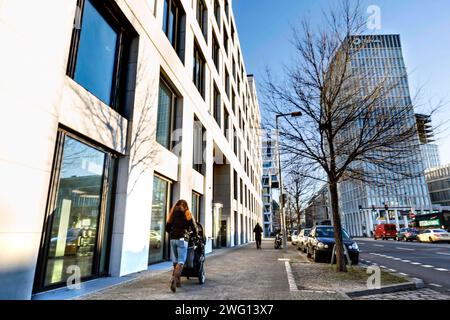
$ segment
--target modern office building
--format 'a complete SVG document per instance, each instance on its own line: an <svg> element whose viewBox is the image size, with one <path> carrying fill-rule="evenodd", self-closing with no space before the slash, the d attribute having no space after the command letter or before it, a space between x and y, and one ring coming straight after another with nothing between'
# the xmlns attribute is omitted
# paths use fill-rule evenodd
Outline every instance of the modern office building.
<svg viewBox="0 0 450 320"><path fill-rule="evenodd" d="M0 137L0 299L29 299L35 294L66 285L69 276L80 274L82 281L105 276L121 276L145 270L151 265L169 259L165 222L169 208L180 198L187 201L195 218L204 226L208 253L220 246L236 246L252 240L252 227L262 220L262 161L259 136L252 128L260 128L260 114L253 76L247 76L230 0L79 0L68 1L52 0L30 1L2 0L0 4L0 39L7 44L0 52L0 105L2 110Z"/></svg>
<svg viewBox="0 0 450 320"><path fill-rule="evenodd" d="M393 181L386 179L383 186L376 186L354 181L346 181L339 185L341 207L344 224L353 236L370 235L375 225L381 223L394 223L399 227L409 224L409 214L412 209L417 214L425 213L432 209L421 159L421 152L417 135L416 140L404 141L411 146L411 153L415 154L416 159L411 159L411 163L405 164L404 170L410 172L412 178L399 181ZM354 36L354 44L361 47L350 62L351 73L360 74L366 74L371 76L360 80L360 84L362 88L371 86L373 82L389 77L395 86L386 96L383 108L393 113L398 108L404 108L412 105L409 88L407 72L403 57L400 35L377 35L373 36ZM410 114L404 118L404 125L413 126L416 122L415 111L411 108ZM373 170L381 170L367 166L363 169L370 171L373 175L388 176L385 172Z"/></svg>
<svg viewBox="0 0 450 320"><path fill-rule="evenodd" d="M450 164L445 166L438 167L436 168L430 169L425 172L431 199L432 204L437 206L450 207Z"/></svg>
<svg viewBox="0 0 450 320"><path fill-rule="evenodd" d="M263 134L262 141L263 171L262 182L263 211L264 225L264 234L266 237L277 230L281 228L279 213L278 199L275 199L279 185L278 155L277 148L277 141L271 131L267 131Z"/></svg>
<svg viewBox="0 0 450 320"><path fill-rule="evenodd" d="M431 117L432 116L420 114L416 114L416 120L419 137L420 144L421 154L423 161L425 170L438 167L441 165L439 153L439 147L435 142L432 124Z"/></svg>

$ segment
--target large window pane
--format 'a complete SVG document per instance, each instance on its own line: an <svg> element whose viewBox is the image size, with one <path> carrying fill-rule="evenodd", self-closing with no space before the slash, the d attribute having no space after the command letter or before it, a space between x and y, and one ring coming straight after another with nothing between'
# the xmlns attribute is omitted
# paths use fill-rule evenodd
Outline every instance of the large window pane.
<svg viewBox="0 0 450 320"><path fill-rule="evenodd" d="M103 176L106 154L69 137L65 139L55 207L52 213L51 235L48 254L46 263L45 286L65 282L71 273L67 273L69 266L80 267L81 277L93 276L93 260L96 249L103 183Z"/></svg>
<svg viewBox="0 0 450 320"><path fill-rule="evenodd" d="M170 182L155 176L153 184L153 198L150 233L149 248L149 264L161 261L164 259L164 249L165 227L170 195Z"/></svg>
<svg viewBox="0 0 450 320"><path fill-rule="evenodd" d="M157 121L157 127L156 138L157 142L168 149L170 148L170 138L172 118L172 107L173 95L169 88L162 82L161 82L159 94L158 110Z"/></svg>
<svg viewBox="0 0 450 320"><path fill-rule="evenodd" d="M93 6L89 0L85 2L78 52L77 56L74 80L96 96L105 103L110 105L112 93L118 35L103 17Z"/></svg>

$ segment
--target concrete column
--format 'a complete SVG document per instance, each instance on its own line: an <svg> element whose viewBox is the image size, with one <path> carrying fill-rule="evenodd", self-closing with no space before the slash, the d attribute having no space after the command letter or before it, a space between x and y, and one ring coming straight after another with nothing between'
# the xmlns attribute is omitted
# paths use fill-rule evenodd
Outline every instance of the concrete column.
<svg viewBox="0 0 450 320"><path fill-rule="evenodd" d="M362 225L363 227L363 219L362 214L361 212L357 212L356 214L358 219L358 232L359 230L358 236L362 236L363 234L363 230Z"/></svg>
<svg viewBox="0 0 450 320"><path fill-rule="evenodd" d="M400 228L398 216L398 211L399 210L395 209L395 222L397 230L401 229Z"/></svg>

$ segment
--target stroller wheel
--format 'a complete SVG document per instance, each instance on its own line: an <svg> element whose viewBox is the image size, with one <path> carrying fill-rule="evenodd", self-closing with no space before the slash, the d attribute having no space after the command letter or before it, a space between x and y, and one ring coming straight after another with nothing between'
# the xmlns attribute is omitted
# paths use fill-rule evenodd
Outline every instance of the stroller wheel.
<svg viewBox="0 0 450 320"><path fill-rule="evenodd" d="M202 285L205 283L206 277L205 273L204 266L202 265L199 271L199 284Z"/></svg>

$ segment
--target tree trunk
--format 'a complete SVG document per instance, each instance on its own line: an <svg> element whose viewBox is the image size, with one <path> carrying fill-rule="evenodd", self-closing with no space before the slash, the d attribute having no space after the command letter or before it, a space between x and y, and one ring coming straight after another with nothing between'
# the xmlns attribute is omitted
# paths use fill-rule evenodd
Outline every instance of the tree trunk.
<svg viewBox="0 0 450 320"><path fill-rule="evenodd" d="M331 202L333 220L336 251L336 256L337 272L347 272L344 254L343 242L341 221L339 211L339 200L337 184L336 182L329 182Z"/></svg>

